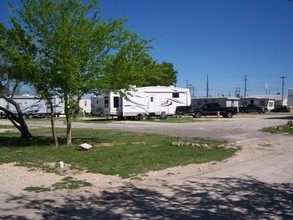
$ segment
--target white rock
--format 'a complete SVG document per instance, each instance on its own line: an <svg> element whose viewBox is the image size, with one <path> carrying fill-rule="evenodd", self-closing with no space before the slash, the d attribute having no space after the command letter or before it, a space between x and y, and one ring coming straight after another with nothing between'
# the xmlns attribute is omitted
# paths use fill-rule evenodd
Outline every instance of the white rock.
<svg viewBox="0 0 293 220"><path fill-rule="evenodd" d="M82 150L88 150L92 148L92 146L86 143L84 143L78 146L80 147L77 149Z"/></svg>

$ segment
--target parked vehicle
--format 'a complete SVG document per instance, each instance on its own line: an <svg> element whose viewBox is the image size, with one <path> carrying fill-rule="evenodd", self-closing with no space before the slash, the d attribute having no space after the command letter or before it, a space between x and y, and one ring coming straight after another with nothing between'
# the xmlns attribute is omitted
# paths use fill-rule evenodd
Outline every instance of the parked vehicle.
<svg viewBox="0 0 293 220"><path fill-rule="evenodd" d="M221 107L220 103L206 103L197 108L193 109L193 117L200 118L201 116L216 115L220 115L227 118L232 118L233 116L234 115L238 113L238 108L236 107Z"/></svg>
<svg viewBox="0 0 293 220"><path fill-rule="evenodd" d="M255 112L260 113L264 113L268 111L267 108L259 106L260 105L254 104L249 104L246 106L239 107L239 111L243 113Z"/></svg>
<svg viewBox="0 0 293 220"><path fill-rule="evenodd" d="M91 98L91 114L93 115L100 116L104 116L105 114L104 100L104 96L102 95L98 95L100 96L92 97Z"/></svg>
<svg viewBox="0 0 293 220"><path fill-rule="evenodd" d="M22 111L23 116L24 118L43 117L48 116L50 113L49 105L46 102L46 101L33 96L25 95L22 96L16 96L15 95L14 100L19 106ZM54 114L57 116L61 115L64 111L63 106L63 102L58 98L52 98L52 100L54 107ZM0 103L2 106L6 108L12 112L16 113L16 111L15 107L7 102L3 99Z"/></svg>
<svg viewBox="0 0 293 220"><path fill-rule="evenodd" d="M159 118L162 114L167 115L174 115L177 106L189 106L191 103L191 99L189 89L170 86L167 87L163 86L150 86L146 87L139 87L135 88L131 91L127 92L127 96L122 96L118 93L110 92L104 95L104 112L106 116L116 116L119 118L134 118L138 120L143 119L154 116Z"/></svg>
<svg viewBox="0 0 293 220"><path fill-rule="evenodd" d="M194 112L192 107L190 106L179 106L177 107L176 108L175 115L193 115Z"/></svg>
<svg viewBox="0 0 293 220"><path fill-rule="evenodd" d="M204 105L203 103L200 107L194 108L190 106L178 107L177 106L176 113L178 115L191 115L196 118L200 118L202 116L216 115L220 116L220 115L227 118L231 118L236 114L238 113L238 108L236 107L221 107L220 103L205 103Z"/></svg>
<svg viewBox="0 0 293 220"><path fill-rule="evenodd" d="M272 110L270 111L272 112L290 112L291 109L289 107L285 106L281 106L276 108Z"/></svg>

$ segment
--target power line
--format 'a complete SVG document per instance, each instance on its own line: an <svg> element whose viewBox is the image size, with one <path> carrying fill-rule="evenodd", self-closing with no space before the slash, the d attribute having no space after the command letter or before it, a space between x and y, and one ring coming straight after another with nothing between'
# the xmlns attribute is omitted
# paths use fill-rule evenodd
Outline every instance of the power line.
<svg viewBox="0 0 293 220"><path fill-rule="evenodd" d="M245 75L245 80L244 78L245 83L244 90L244 97L246 97L247 93L247 75Z"/></svg>
<svg viewBox="0 0 293 220"><path fill-rule="evenodd" d="M209 97L209 78L207 74L207 85L206 92L206 96Z"/></svg>

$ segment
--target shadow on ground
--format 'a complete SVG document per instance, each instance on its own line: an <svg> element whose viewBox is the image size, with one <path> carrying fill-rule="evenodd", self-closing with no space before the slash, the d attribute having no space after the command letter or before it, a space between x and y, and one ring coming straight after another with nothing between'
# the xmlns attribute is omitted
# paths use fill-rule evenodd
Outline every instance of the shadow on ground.
<svg viewBox="0 0 293 220"><path fill-rule="evenodd" d="M279 119L283 120L281 119L286 120L293 120L293 115L291 114L292 115L287 115L279 116L281 115L277 116L274 116L266 118L267 119Z"/></svg>
<svg viewBox="0 0 293 220"><path fill-rule="evenodd" d="M293 219L293 183L281 184L267 184L251 178L240 179L236 178L212 178L210 179L198 180L186 182L184 185L161 185L169 191L168 196L164 194L159 193L155 190L151 190L138 188L132 185L122 187L116 192L103 191L101 195L97 196L89 193L83 195L69 196L63 197L64 203L59 206L54 199L24 200L19 201L19 207L12 210L15 215L0 215L1 219L30 219L21 215L20 210L24 208L30 210L36 214L41 219L141 219L243 219ZM0 213L5 213L4 210L0 209Z"/></svg>

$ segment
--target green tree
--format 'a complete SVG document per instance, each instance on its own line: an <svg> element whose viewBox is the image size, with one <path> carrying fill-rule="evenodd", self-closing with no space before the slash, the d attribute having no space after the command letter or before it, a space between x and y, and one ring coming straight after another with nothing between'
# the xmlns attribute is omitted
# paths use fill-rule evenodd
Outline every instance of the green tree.
<svg viewBox="0 0 293 220"><path fill-rule="evenodd" d="M37 52L29 65L35 71L30 71L26 79L38 92L43 97L49 100L51 96L56 95L64 100L67 130L67 144L72 144L72 119L79 111L79 101L85 94L111 90L119 92L122 89L131 89L130 85L144 85L146 81L156 74L155 67L152 57L148 53L151 48L149 46L150 40L139 39L138 34L134 34L129 30L125 29L124 24L127 19L112 19L106 20L101 18L101 12L98 0L90 0L85 3L79 0L21 0L23 7L15 9L15 17L19 26L21 25L22 29L36 49L37 47Z"/></svg>
<svg viewBox="0 0 293 220"><path fill-rule="evenodd" d="M14 101L14 97L18 90L21 84L26 83L27 74L29 75L33 69L31 65L35 52L35 48L30 43L30 39L28 39L20 26L13 19L12 21L13 27L9 30L2 24L0 24L0 59L1 63L0 72L0 97L6 100L9 104L14 106L16 112L12 112L8 109L0 105L0 110L2 110L15 127L20 131L22 137L28 138L32 136L24 119L19 105Z"/></svg>
<svg viewBox="0 0 293 220"><path fill-rule="evenodd" d="M178 73L177 70L174 69L174 65L171 63L164 61L166 62L160 63L154 62L152 67L152 71L150 72L154 73L145 78L147 79L143 85L146 86L169 86L173 85L175 86L177 82L177 77Z"/></svg>

